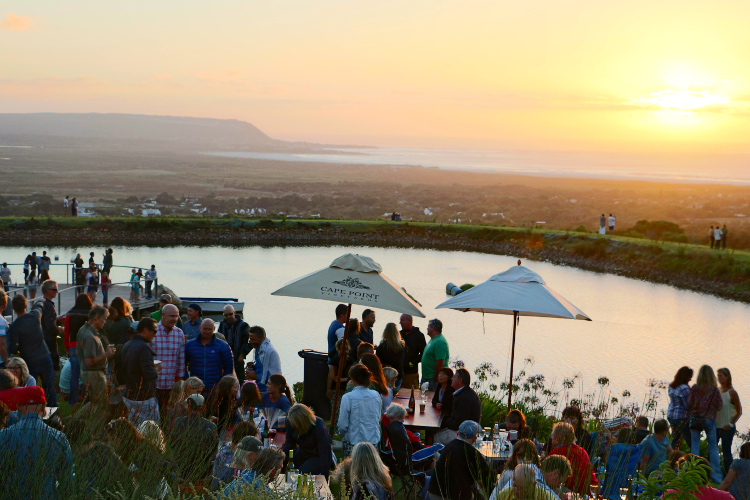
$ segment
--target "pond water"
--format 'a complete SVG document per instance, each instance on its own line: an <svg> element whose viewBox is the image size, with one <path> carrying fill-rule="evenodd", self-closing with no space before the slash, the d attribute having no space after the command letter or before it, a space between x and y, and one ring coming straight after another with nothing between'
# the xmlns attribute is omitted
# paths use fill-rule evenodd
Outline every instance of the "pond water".
<svg viewBox="0 0 750 500"><path fill-rule="evenodd" d="M303 361L296 353L305 348L326 351L326 331L334 316L335 302L271 296L271 292L292 280L329 265L337 256L349 252L370 256L382 265L385 274L420 301L427 318L437 317L442 320L452 356L462 359L471 371L482 362L492 362L507 379L513 317L434 309L445 300L446 282L477 284L515 264L516 258L475 253L413 249L351 247L228 247L224 246L138 247L113 246L115 263L144 267L156 264L161 282L173 289L178 295L236 297L245 302L244 314L248 323L262 325L281 355L283 370L290 383L302 380ZM559 389L563 379L580 373L580 378L570 397L596 391L599 376L611 379L607 391L618 397L627 388L636 402L642 402L651 379L670 381L678 367L686 364L696 369L702 364L730 368L740 397L750 397L750 371L746 369L749 346L750 306L668 286L537 262L529 261L523 264L541 275L547 284L591 317L593 322L521 317L516 344L516 372L523 366L525 358L532 357L536 362L527 368L527 375L544 374L548 385L554 380ZM78 252L96 251L96 262L101 262L102 248L47 248L49 255L60 255L60 262L67 262ZM19 263L30 250L21 247L0 247L0 262ZM377 310L376 343L388 321L398 323L399 313ZM129 269L113 270L113 281L127 281ZM658 409L666 411L666 391L662 391ZM425 333L427 319L415 319L415 324ZM22 269L11 266L14 278L22 276ZM361 315L363 308L354 306L352 314ZM739 428L745 431L747 418L741 419Z"/></svg>

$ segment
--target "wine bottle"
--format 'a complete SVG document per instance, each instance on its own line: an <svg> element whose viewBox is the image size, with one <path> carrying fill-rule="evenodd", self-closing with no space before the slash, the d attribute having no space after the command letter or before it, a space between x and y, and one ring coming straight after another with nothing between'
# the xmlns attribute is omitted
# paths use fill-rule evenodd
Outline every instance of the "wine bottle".
<svg viewBox="0 0 750 500"><path fill-rule="evenodd" d="M410 399L408 405L408 412L409 414L413 414L415 413L416 405L414 388L412 387Z"/></svg>
<svg viewBox="0 0 750 500"><path fill-rule="evenodd" d="M265 420L265 424L263 434L263 447L267 449L270 445L270 434L269 429L268 420Z"/></svg>

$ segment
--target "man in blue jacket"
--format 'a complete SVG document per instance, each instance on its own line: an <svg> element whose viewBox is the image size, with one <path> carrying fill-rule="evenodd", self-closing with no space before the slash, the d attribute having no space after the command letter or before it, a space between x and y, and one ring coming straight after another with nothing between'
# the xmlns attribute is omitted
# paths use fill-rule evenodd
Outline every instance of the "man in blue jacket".
<svg viewBox="0 0 750 500"><path fill-rule="evenodd" d="M205 393L210 392L222 377L233 373L234 366L232 352L228 344L215 336L214 329L214 321L207 317L201 324L201 332L199 337L189 341L185 345L185 359L190 376L199 377L205 385Z"/></svg>

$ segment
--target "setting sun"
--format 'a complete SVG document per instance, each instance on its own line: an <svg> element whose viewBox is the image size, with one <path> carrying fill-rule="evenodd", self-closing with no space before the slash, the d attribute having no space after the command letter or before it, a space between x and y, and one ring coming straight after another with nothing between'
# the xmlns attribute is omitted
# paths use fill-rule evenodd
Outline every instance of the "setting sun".
<svg viewBox="0 0 750 500"><path fill-rule="evenodd" d="M666 89L661 91L649 94L649 97L639 99L638 103L656 105L664 109L689 111L710 106L729 105L729 100L727 97L716 95L707 90L699 91Z"/></svg>

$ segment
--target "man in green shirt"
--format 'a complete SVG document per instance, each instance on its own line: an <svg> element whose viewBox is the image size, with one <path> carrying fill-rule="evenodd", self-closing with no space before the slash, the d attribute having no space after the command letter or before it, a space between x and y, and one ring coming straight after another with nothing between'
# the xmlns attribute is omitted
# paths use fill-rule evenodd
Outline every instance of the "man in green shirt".
<svg viewBox="0 0 750 500"><path fill-rule="evenodd" d="M428 322L427 333L430 339L423 352L422 359L422 377L421 384L428 382L429 385L428 390L435 391L437 387L437 373L444 367L448 366L449 358L449 347L447 341L442 333L442 322L436 318Z"/></svg>
<svg viewBox="0 0 750 500"><path fill-rule="evenodd" d="M150 316L158 322L161 321L162 315L162 310L165 305L172 303L172 299L171 295L167 294L161 294L159 304L160 308L156 311L152 312Z"/></svg>
<svg viewBox="0 0 750 500"><path fill-rule="evenodd" d="M108 359L115 355L115 347L109 344L106 337L102 338L100 332L104 325L108 316L108 309L100 305L95 305L88 313L89 320L80 329L77 335L77 354L81 368L81 379L87 386L89 403L84 406L75 416L79 418L87 416L94 410L92 406L102 407L106 402L107 390L107 371Z"/></svg>

